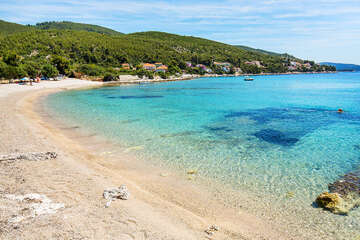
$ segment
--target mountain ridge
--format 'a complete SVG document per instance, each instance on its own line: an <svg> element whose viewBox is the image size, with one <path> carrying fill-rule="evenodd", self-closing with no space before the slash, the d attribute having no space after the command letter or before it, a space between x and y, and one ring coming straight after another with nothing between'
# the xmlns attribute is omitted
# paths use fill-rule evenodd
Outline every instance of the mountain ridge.
<svg viewBox="0 0 360 240"><path fill-rule="evenodd" d="M326 62L321 62L320 65L336 66L337 71L360 71L360 65L354 64L342 63Z"/></svg>
<svg viewBox="0 0 360 240"><path fill-rule="evenodd" d="M54 21L49 21L51 22L43 22L35 24L34 27L38 29L45 30L57 29L60 30L75 30L82 31L95 32L103 34L114 35L120 35L124 34L112 29L97 25L81 23L79 23L68 21L62 21L58 22Z"/></svg>

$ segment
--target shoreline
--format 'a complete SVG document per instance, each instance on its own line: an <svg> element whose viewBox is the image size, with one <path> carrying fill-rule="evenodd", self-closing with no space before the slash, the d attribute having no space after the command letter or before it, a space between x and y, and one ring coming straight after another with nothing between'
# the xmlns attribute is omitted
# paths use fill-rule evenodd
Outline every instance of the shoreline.
<svg viewBox="0 0 360 240"><path fill-rule="evenodd" d="M163 79L159 77L155 78L156 79L137 78L137 76L127 75L123 75L121 76L125 76L125 80L121 80L121 79L117 81L105 82L105 84L112 85L130 84L153 83L165 82L180 81L184 81L205 78L228 77L234 77L257 76L263 76L290 75L313 74L333 74L338 73L337 71L335 72L297 72L275 73L270 73L248 74L229 74L225 75L211 74L199 75L201 74L185 74L179 77L177 77L171 76L171 77L167 79ZM133 80L128 80L129 78Z"/></svg>
<svg viewBox="0 0 360 240"><path fill-rule="evenodd" d="M338 71L332 72L297 72L275 73L270 73L248 74L229 74L225 75L211 74L199 75L201 74L184 74L178 77L176 76L171 76L170 78L164 79L157 77L153 79L139 78L135 75L120 75L120 80L114 81L105 82L94 79L84 78L78 79L81 80L96 83L100 83L104 85L109 85L130 84L153 83L166 82L177 81L181 81L192 80L202 78L226 77L233 77L256 76L263 76L290 75L313 74L332 74L339 73ZM0 80L0 85L15 84L19 84L19 82L14 80ZM121 77L125 78L122 81ZM50 80L45 82L51 82ZM34 85L38 84L34 82Z"/></svg>
<svg viewBox="0 0 360 240"><path fill-rule="evenodd" d="M2 139L7 135L7 144L0 149L3 153L41 149L46 152L53 146L60 155L60 159L53 162L36 163L36 168L28 163L15 163L16 168L22 169L26 182L34 183L29 189L51 196L55 200L65 204L64 212L75 219L71 222L74 226L83 224L90 215L80 213L92 211L97 212L96 216L90 217L95 225L84 228L89 231L99 228L96 232L100 232L109 226L103 223L105 215L109 213L103 206L102 192L104 188L125 183L133 196L127 201L117 201L113 203L110 209L120 213L125 209L129 212L127 216L121 218L123 222L129 221L128 216L134 216L136 224L142 226L143 233L138 229L134 231L134 226L129 227L130 223L122 227L124 232L133 231L133 236L146 233L147 239L175 239L207 239L208 235L203 232L207 227L213 224L220 226L220 232L215 234L217 239L259 239L263 238L274 239L291 239L286 234L274 231L268 223L246 213L234 214L228 209L227 214L221 213L220 209L224 210L221 205L212 200L208 192L206 199L200 195L198 188L189 183L184 186L178 183L176 178L166 177L166 181L170 182L175 185L176 189L169 189L169 183L163 184L163 178L158 173L151 177L154 183L146 183L155 190L151 192L141 186L141 182L148 181L145 172L140 172L118 163L119 159L124 162L129 161L129 156L124 154L116 160L107 159L92 153L64 135L60 130L43 121L34 108L41 97L55 92L82 87L98 87L104 84L92 84L88 82L74 87L69 85L44 88L37 91L31 90L25 93L19 90L11 91L0 96L8 100L16 100L15 114L7 114L13 108L9 105L6 113L9 117L20 118L15 127L9 127L13 131L2 132ZM27 192L22 185L17 184L8 193L14 194ZM60 232L50 223L45 229L49 232ZM9 240L18 234L18 230L11 230L7 236ZM15 134L21 128L30 133L27 139L21 133ZM20 226L24 234L30 234L31 230L25 226ZM63 212L55 214L56 221L64 221L58 219ZM34 227L41 220L36 220L29 225ZM59 182L68 182L65 186L58 186ZM78 209L78 215L74 216L73 208ZM22 137L23 144L18 143L19 137ZM43 184L43 178L47 175L47 182ZM94 236L87 236L91 239L100 239ZM194 196L195 198L189 200L187 196ZM115 231L117 225L109 228ZM71 226L68 232L75 231ZM63 174L53 174L59 171ZM36 142L34 146L29 142ZM10 183L5 180L3 184ZM76 195L75 199L70 195ZM204 207L210 204L210 208ZM49 216L51 222L53 216ZM82 201L77 201L79 197Z"/></svg>

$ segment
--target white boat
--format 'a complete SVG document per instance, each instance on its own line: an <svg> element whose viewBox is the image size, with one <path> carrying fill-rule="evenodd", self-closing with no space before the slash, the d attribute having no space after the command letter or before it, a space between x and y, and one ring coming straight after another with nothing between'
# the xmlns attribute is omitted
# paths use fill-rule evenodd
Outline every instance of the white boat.
<svg viewBox="0 0 360 240"><path fill-rule="evenodd" d="M245 76L244 81L253 81L254 79L255 78L248 77L250 76Z"/></svg>

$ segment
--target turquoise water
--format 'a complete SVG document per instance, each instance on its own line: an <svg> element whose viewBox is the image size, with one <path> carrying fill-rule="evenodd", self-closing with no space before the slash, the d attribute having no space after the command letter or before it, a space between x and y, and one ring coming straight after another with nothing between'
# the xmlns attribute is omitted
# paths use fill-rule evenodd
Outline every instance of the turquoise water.
<svg viewBox="0 0 360 240"><path fill-rule="evenodd" d="M245 82L242 77L205 78L189 81L169 82L128 86L103 87L99 89L66 91L50 95L45 102L55 116L70 124L75 124L130 147L137 147L136 154L140 157L145 157L154 164L165 165L178 169L197 169L200 175L221 182L229 184L235 189L257 194L266 194L282 200L288 191L295 194L295 201L309 208L318 194L327 190L327 185L346 173L360 168L360 73L340 73L269 76L256 76L254 82ZM346 112L340 115L335 111L340 107Z"/></svg>

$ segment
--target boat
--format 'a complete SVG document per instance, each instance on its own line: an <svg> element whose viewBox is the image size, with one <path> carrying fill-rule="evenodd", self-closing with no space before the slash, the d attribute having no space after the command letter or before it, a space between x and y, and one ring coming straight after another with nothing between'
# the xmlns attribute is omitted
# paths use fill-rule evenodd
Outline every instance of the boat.
<svg viewBox="0 0 360 240"><path fill-rule="evenodd" d="M253 81L254 79L255 78L248 77L250 76L245 76L244 81Z"/></svg>

